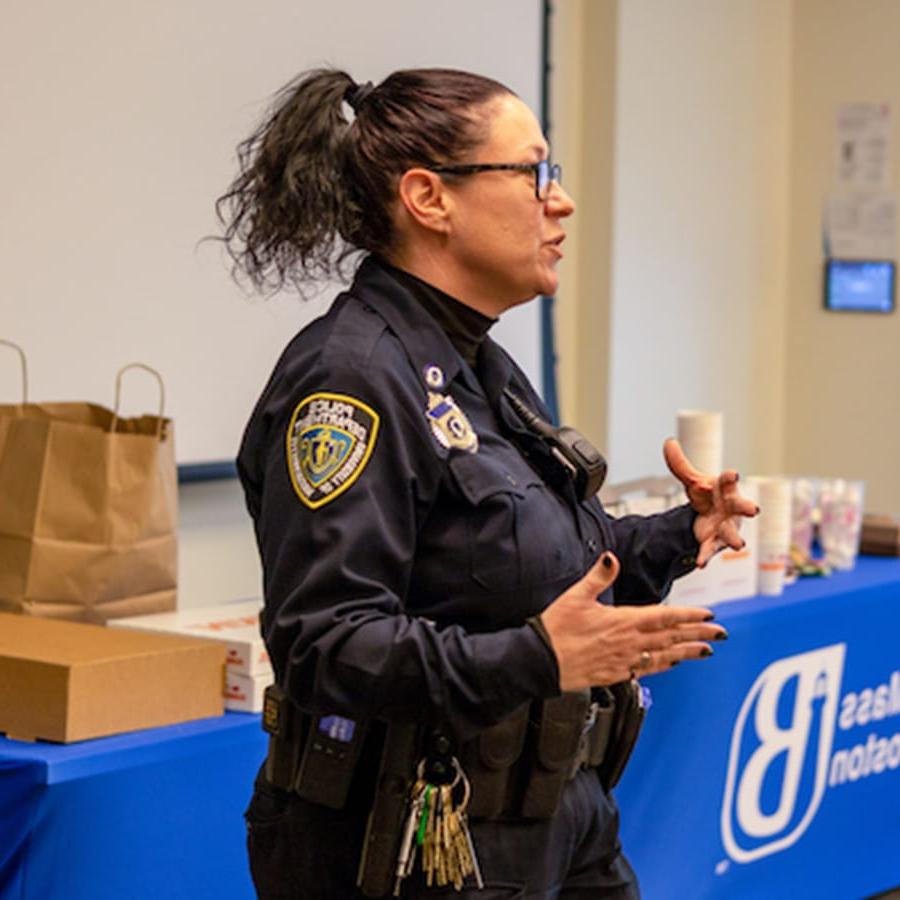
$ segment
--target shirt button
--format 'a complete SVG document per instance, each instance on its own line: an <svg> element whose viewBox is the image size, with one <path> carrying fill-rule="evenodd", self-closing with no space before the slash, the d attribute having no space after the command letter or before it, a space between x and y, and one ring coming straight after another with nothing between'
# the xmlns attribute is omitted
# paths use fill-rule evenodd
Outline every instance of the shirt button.
<svg viewBox="0 0 900 900"><path fill-rule="evenodd" d="M517 486L517 482L516 480L511 474L507 473L506 475L506 479L511 486Z"/></svg>
<svg viewBox="0 0 900 900"><path fill-rule="evenodd" d="M586 541L586 545L589 551L593 553L597 552L598 548L598 544L595 539L591 538Z"/></svg>

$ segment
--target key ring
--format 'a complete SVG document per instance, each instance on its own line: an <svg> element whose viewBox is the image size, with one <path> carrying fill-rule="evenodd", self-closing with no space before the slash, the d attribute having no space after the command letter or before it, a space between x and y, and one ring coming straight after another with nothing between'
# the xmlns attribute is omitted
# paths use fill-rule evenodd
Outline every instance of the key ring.
<svg viewBox="0 0 900 900"><path fill-rule="evenodd" d="M454 770L454 778L449 784L451 790L459 784L460 780L464 780L467 788L470 790L467 779L456 757L454 755L451 759L451 764ZM426 759L423 757L417 764L416 776L419 781L425 782L425 775Z"/></svg>

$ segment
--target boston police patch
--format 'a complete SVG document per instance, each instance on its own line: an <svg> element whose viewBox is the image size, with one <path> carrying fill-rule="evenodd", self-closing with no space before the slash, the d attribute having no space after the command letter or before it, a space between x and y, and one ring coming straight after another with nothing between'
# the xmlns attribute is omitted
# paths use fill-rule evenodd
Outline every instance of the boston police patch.
<svg viewBox="0 0 900 900"><path fill-rule="evenodd" d="M347 395L323 392L312 394L301 401L293 412L287 432L287 459L292 483L301 501L314 510L334 499L349 488L365 468L374 447L380 419L377 413L364 403Z"/></svg>

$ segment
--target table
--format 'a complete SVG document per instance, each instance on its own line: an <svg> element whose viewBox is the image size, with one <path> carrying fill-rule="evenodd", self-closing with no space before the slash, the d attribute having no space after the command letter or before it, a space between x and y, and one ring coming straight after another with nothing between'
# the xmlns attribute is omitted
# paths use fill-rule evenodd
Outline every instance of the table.
<svg viewBox="0 0 900 900"><path fill-rule="evenodd" d="M861 557L855 571L797 583L776 598L758 597L714 606L717 620L729 630L729 641L716 645L713 659L681 666L646 680L655 700L632 760L616 793L622 813L622 843L640 878L645 900L728 898L851 900L900 886L900 560Z"/></svg>
<svg viewBox="0 0 900 900"><path fill-rule="evenodd" d="M711 660L684 665L647 680L655 700L637 748L617 793L623 817L623 844L639 875L646 900L733 898L849 900L900 885L900 561L862 558L855 572L794 585L780 598L755 598L716 606L717 618L731 633ZM198 900L251 900L254 896L247 868L242 814L266 746L257 715L228 713L224 717L65 746L0 740L0 900Z"/></svg>
<svg viewBox="0 0 900 900"><path fill-rule="evenodd" d="M246 860L242 814L249 800L255 773L265 755L266 743L258 715L227 713L221 717L67 745L0 740L0 900L196 900L200 898L251 900L255 897Z"/></svg>

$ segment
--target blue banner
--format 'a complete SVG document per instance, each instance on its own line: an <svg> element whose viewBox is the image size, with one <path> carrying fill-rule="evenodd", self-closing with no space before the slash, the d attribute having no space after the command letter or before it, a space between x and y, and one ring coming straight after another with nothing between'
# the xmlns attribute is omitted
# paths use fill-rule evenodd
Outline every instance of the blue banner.
<svg viewBox="0 0 900 900"><path fill-rule="evenodd" d="M790 586L782 598L758 598L719 605L714 611L731 636L708 661L688 664L648 680L655 700L632 760L616 793L622 813L624 850L639 874L645 900L720 898L863 898L900 884L900 561L862 558L854 572Z"/></svg>

